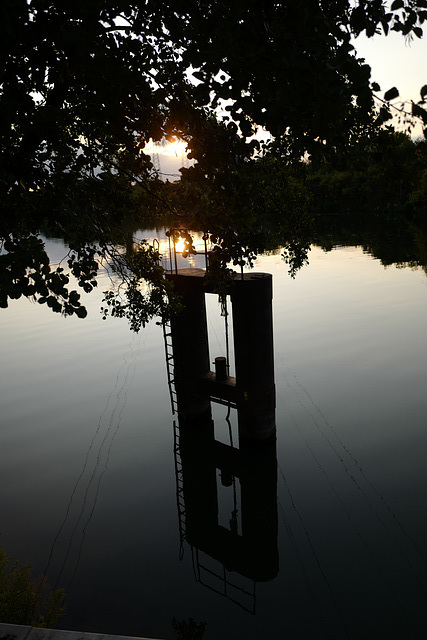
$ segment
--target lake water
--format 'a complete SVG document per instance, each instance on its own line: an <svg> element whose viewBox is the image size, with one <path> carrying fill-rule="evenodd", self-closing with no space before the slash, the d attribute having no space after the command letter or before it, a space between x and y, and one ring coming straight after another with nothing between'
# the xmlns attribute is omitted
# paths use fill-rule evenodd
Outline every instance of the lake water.
<svg viewBox="0 0 427 640"><path fill-rule="evenodd" d="M104 275L97 291L84 296L89 313L87 319L63 318L26 300L18 300L0 314L1 407L0 452L0 544L13 559L33 563L34 573L46 573L51 585L66 588L67 612L59 628L173 639L172 618L207 622L206 639L281 637L298 638L424 638L427 621L427 277L422 269L387 267L359 246L338 246L327 252L312 245L309 264L292 281L280 254L259 257L254 269L273 274L273 298L277 436L276 451L269 464L266 501L275 505L264 525L274 550L265 548L265 539L254 545L253 560L278 555L277 569L268 580L254 582L247 576L227 571L227 594L218 593L224 586L214 573L224 576L220 559L209 558L186 541L181 544L177 504L173 421L167 381L162 329L154 321L137 335L130 333L125 320L103 320L99 311L102 290L110 285ZM210 356L224 355L224 326L216 296L208 295ZM239 480L223 487L218 477L219 519L227 528L235 497L239 508ZM227 407L214 406L216 439L228 443ZM49 239L46 244L53 259L59 261L65 252L62 241Z"/></svg>

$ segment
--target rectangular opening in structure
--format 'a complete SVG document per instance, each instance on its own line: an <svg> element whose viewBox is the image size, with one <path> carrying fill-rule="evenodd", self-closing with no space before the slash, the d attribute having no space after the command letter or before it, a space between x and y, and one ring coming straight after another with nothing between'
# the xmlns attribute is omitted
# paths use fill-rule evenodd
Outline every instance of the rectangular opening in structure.
<svg viewBox="0 0 427 640"><path fill-rule="evenodd" d="M213 402L211 403L212 413L212 418L214 422L214 436L216 440L228 446L239 447L238 429L237 412L235 408L228 408L228 406Z"/></svg>
<svg viewBox="0 0 427 640"><path fill-rule="evenodd" d="M221 304L218 294L205 294L206 302L207 321L208 329L209 349L211 364L211 370L215 372L215 367L214 362L216 357L227 357L228 350L228 375L235 377L232 317L232 309L229 295L226 298L226 305Z"/></svg>
<svg viewBox="0 0 427 640"><path fill-rule="evenodd" d="M241 490L239 478L225 472L217 468L217 487L218 509L218 524L237 535L242 535L241 500Z"/></svg>

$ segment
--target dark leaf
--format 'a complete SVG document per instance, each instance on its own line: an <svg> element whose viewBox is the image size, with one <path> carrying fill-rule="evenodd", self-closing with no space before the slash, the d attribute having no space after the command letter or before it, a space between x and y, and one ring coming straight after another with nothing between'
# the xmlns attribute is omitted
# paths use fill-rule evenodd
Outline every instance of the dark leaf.
<svg viewBox="0 0 427 640"><path fill-rule="evenodd" d="M384 100L388 102L398 97L399 96L399 92L397 88L395 87L394 87L384 93Z"/></svg>
<svg viewBox="0 0 427 640"><path fill-rule="evenodd" d="M427 110L426 110L422 107L412 102L412 115L417 117L421 119L425 125L426 123L427 125Z"/></svg>
<svg viewBox="0 0 427 640"><path fill-rule="evenodd" d="M78 317L83 319L84 318L87 316L87 311L85 307L78 307L75 311L75 312Z"/></svg>

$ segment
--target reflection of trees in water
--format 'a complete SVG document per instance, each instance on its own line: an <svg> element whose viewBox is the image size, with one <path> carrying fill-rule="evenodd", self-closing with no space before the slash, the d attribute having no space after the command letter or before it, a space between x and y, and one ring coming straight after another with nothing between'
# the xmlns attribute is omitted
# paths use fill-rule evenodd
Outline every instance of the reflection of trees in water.
<svg viewBox="0 0 427 640"><path fill-rule="evenodd" d="M427 268L427 221L421 217L406 218L400 215L393 216L389 214L355 215L340 214L317 216L314 221L314 232L313 243L328 251L337 246L361 246L365 252L380 260L384 266L395 264L399 267L421 267L425 272Z"/></svg>
<svg viewBox="0 0 427 640"><path fill-rule="evenodd" d="M410 225L411 232L417 249L418 258L425 273L427 274L427 225L425 221L418 224L414 223Z"/></svg>

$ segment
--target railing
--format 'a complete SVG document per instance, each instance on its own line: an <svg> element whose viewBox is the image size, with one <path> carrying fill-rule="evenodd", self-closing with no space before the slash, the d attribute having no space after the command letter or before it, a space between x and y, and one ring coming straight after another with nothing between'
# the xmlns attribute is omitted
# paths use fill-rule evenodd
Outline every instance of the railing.
<svg viewBox="0 0 427 640"><path fill-rule="evenodd" d="M215 561L219 567L218 571L203 564L200 560L200 551L196 548L192 547L192 551L193 569L196 580L209 589L233 602L249 613L256 614L256 581L246 578L251 587L250 589L240 585L230 578L230 573L226 568L224 564L218 561ZM209 555L209 561L214 561ZM212 580L211 585L207 581ZM243 584L243 577L240 577ZM218 586L214 586L216 581Z"/></svg>

